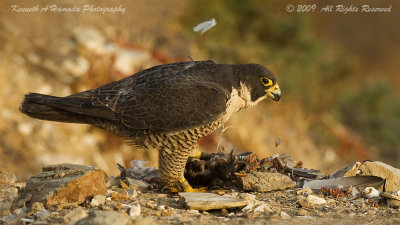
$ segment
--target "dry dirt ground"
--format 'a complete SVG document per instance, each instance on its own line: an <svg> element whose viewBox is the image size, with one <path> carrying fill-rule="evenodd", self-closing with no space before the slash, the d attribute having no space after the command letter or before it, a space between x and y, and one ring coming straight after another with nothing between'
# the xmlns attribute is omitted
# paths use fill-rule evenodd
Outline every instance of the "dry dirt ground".
<svg viewBox="0 0 400 225"><path fill-rule="evenodd" d="M141 64L132 66L133 72L154 65L186 59L187 54L200 60L204 57L198 50L199 46L192 46L183 34L184 29L178 25L179 14L184 8L186 2L174 0L122 2L127 11L122 15L87 13L78 14L58 13L16 13L11 11L11 5L29 6L54 4L54 1L43 0L39 2L15 1L11 2L1 1L0 7L0 168L5 168L15 173L19 181L25 181L33 175L40 173L42 166L65 162L98 166L111 175L117 175L116 163L127 165L133 159L150 159L150 165L155 165L156 152L135 151L122 140L85 125L63 124L33 120L19 113L18 106L26 92L35 92L63 96L94 87L123 77L127 75L113 67L118 53L96 52L96 46L92 49L86 45L88 41L79 39L81 31L94 30L94 38L102 44L113 43L120 49L134 51L144 58ZM399 210L382 205L354 203L340 199L333 199L330 204L313 209L301 209L297 201L298 194L293 190L267 193L250 193L256 195L256 200L264 202L271 209L260 212L243 212L241 208L224 211L196 212L185 209L177 194L166 194L143 192L131 200L118 200L108 201L102 206L92 206L87 202L78 207L51 211L52 215L43 220L33 215L34 223L41 224L67 224L65 215L76 209L78 216L96 210L129 213L126 205L139 204L141 208L141 216L129 218L132 224L263 224L267 223L282 224L399 224ZM344 166L337 163L338 158L331 149L317 149L306 133L308 128L306 116L299 110L291 110L293 105L285 102L279 106L268 104L260 106L263 110L252 109L233 118L231 122L234 126L226 131L225 141L234 145L235 151L250 150L263 157L277 153L289 152L295 159L304 161L305 167L331 170ZM278 149L274 147L277 136L282 140ZM93 4L93 1L79 1L79 4ZM96 2L100 6L109 4L106 2ZM215 143L215 138L211 138L208 142ZM89 42L93 40L93 36L88 36Z"/></svg>

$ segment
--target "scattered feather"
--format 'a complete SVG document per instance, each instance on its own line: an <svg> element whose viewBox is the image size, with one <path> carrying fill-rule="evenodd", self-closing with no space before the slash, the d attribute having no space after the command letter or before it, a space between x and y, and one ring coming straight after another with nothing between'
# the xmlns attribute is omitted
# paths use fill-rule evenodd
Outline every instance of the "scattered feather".
<svg viewBox="0 0 400 225"><path fill-rule="evenodd" d="M199 24L193 28L193 31L197 32L201 31L201 35L202 34L207 31L211 28L217 24L215 18L211 18L213 19L206 21Z"/></svg>
<svg viewBox="0 0 400 225"><path fill-rule="evenodd" d="M363 192L364 196L368 198L376 198L380 196L381 191L378 190L372 187L368 187L364 189Z"/></svg>

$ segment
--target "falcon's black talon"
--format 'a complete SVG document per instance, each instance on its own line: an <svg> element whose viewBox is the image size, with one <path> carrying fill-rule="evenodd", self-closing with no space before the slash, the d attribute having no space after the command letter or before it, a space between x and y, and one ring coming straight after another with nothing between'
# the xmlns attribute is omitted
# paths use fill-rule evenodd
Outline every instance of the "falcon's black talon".
<svg viewBox="0 0 400 225"><path fill-rule="evenodd" d="M159 170L163 178L167 180L176 180L184 174L186 162L190 154L197 150L197 141L220 127L235 113L244 108L256 105L262 100L268 97L276 101L280 99L281 91L273 74L266 68L257 64L242 64L238 65L224 64L217 64L210 60L206 61L192 61L180 62L156 66L136 73L130 76L103 86L64 97L58 97L34 93L27 94L20 107L20 111L34 118L62 122L90 124L130 140L130 144L147 149L159 149ZM215 155L200 154L200 158L211 157ZM185 191L189 190L189 183Z"/></svg>

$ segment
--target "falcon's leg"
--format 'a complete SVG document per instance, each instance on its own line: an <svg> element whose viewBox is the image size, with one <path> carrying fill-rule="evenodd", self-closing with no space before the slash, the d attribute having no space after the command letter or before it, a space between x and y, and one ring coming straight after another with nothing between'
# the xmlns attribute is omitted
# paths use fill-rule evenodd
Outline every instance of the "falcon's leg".
<svg viewBox="0 0 400 225"><path fill-rule="evenodd" d="M167 188L172 192L191 192L204 191L204 188L198 189L192 188L188 182L184 177L184 172L187 160L191 152L196 150L198 146L193 146L189 149L183 148L172 149L166 148L160 148L159 153L159 170L161 174L163 179L167 182Z"/></svg>

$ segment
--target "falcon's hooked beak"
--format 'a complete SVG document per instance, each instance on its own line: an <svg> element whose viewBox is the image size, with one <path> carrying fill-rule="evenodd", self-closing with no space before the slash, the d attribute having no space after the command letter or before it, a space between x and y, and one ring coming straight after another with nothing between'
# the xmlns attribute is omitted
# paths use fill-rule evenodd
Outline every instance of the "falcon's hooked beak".
<svg viewBox="0 0 400 225"><path fill-rule="evenodd" d="M281 96L281 91L278 84L276 82L276 84L272 86L268 89L266 90L267 96L271 98L275 101L279 101Z"/></svg>

